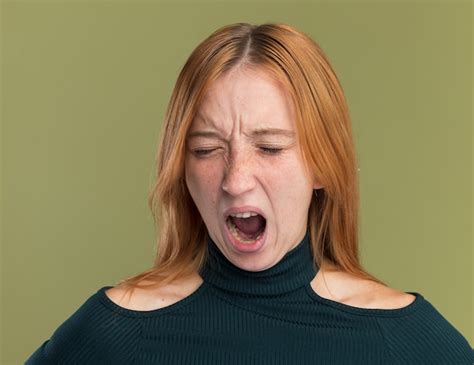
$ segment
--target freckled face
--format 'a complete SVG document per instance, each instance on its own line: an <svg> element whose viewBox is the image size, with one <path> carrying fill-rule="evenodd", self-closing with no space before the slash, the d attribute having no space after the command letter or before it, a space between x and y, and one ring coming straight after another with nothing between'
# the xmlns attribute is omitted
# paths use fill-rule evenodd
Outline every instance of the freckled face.
<svg viewBox="0 0 474 365"><path fill-rule="evenodd" d="M274 265L303 239L306 232L308 212L314 188L321 187L307 175L299 149L299 145L291 100L279 84L262 71L235 69L217 79L207 93L188 132L186 141L185 176L187 187L201 215L210 236L222 252L234 265L249 271L261 271ZM256 252L243 252L236 249L228 239L224 212L230 207L240 207L245 205L257 207L265 214L267 235L264 245Z"/></svg>

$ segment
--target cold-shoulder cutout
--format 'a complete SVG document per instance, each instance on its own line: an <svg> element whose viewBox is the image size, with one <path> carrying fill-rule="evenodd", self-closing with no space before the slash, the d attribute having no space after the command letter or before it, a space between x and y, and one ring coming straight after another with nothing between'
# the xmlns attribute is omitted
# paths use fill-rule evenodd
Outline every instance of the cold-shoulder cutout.
<svg viewBox="0 0 474 365"><path fill-rule="evenodd" d="M122 312L129 312L146 313L155 312L167 308L173 307L198 293L203 286L204 282L202 278L196 274L196 275L168 284L158 288L147 289L141 288L136 288L131 295L122 286L108 287L102 288L103 294L103 299L114 307Z"/></svg>
<svg viewBox="0 0 474 365"><path fill-rule="evenodd" d="M411 311L424 299L420 293L412 292L404 292L369 280L357 278L350 274L335 270L325 271L319 270L307 288L313 298L320 302L334 306L341 309L364 314L400 314Z"/></svg>

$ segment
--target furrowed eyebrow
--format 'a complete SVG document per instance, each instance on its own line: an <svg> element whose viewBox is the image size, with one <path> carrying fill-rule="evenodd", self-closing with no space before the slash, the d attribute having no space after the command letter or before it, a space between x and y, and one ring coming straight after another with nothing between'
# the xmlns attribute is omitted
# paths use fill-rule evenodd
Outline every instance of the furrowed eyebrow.
<svg viewBox="0 0 474 365"><path fill-rule="evenodd" d="M283 129L275 128L269 128L263 129L257 129L251 132L251 136L253 137L273 135L276 136L282 136L290 138L294 138L296 134L292 131ZM188 138L205 137L211 138L215 138L223 140L219 133L212 131L201 130L203 131L195 131L188 134Z"/></svg>
<svg viewBox="0 0 474 365"><path fill-rule="evenodd" d="M203 130L204 131L195 131L188 134L187 138L192 139L190 138L203 137L214 138L218 139L223 140L219 133L211 131L207 131Z"/></svg>
<svg viewBox="0 0 474 365"><path fill-rule="evenodd" d="M290 138L294 138L296 134L292 131L283 129L275 128L269 128L265 129L257 129L252 132L252 136L273 135L284 136Z"/></svg>

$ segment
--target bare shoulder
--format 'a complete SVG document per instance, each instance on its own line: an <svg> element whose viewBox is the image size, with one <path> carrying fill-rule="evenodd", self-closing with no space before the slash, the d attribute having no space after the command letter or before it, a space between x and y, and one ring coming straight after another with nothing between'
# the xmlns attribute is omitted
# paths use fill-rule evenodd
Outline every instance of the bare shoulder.
<svg viewBox="0 0 474 365"><path fill-rule="evenodd" d="M311 286L318 295L324 298L344 304L365 309L399 309L408 306L417 298L413 295L369 280L359 278L347 273L336 270L326 270L320 269L315 277L311 282Z"/></svg>
<svg viewBox="0 0 474 365"><path fill-rule="evenodd" d="M203 283L203 279L197 274L185 278L158 288L148 289L136 288L130 296L126 289L120 286L115 286L104 291L108 298L116 304L126 309L141 311L146 311L164 308L177 302L185 298L195 292ZM148 284L148 282L143 281L142 284Z"/></svg>

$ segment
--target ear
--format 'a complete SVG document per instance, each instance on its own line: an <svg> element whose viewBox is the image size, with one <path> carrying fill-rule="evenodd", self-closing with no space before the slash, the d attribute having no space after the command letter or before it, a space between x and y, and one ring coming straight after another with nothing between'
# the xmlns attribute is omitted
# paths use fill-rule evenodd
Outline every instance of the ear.
<svg viewBox="0 0 474 365"><path fill-rule="evenodd" d="M323 188L323 185L321 183L317 182L313 185L313 188L314 190Z"/></svg>
<svg viewBox="0 0 474 365"><path fill-rule="evenodd" d="M320 182L318 177L314 171L309 173L309 177L313 183L313 188L314 190L323 188L324 187L322 183Z"/></svg>

